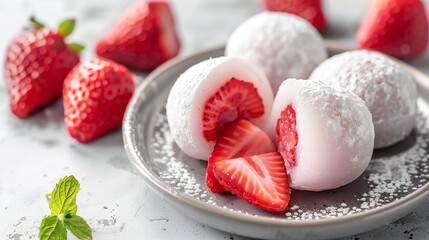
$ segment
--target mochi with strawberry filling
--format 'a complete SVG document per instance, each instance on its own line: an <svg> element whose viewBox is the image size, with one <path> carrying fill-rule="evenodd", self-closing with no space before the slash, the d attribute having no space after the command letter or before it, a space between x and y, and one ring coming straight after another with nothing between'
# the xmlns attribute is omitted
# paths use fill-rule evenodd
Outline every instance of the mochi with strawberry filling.
<svg viewBox="0 0 429 240"><path fill-rule="evenodd" d="M300 78L307 79L311 73L321 62L327 58L327 51L325 47L321 36L315 28L303 18L288 13L278 12L262 12L252 17L241 24L232 34L227 42L225 53L226 56L239 57L248 60L254 64L264 72L270 82L274 92L277 92L278 88L283 81L288 78Z"/></svg>
<svg viewBox="0 0 429 240"><path fill-rule="evenodd" d="M273 94L269 82L261 71L245 60L227 57L218 57L201 62L188 69L177 79L168 96L166 107L167 117L171 133L176 143L183 152L194 158L208 160L218 137L219 131L223 129L224 125L237 119L247 119L264 130L268 122L273 100Z"/></svg>
<svg viewBox="0 0 429 240"><path fill-rule="evenodd" d="M379 53L365 50L357 50L344 53L334 56L322 63L312 74L310 78L320 80L333 87L344 88L354 93L364 100L372 115L375 132L375 148L383 148L394 144L402 140L409 135L415 125L415 118L417 107L417 90L416 85L411 75L400 67L396 62L386 56Z"/></svg>
<svg viewBox="0 0 429 240"><path fill-rule="evenodd" d="M363 100L349 91L334 89L316 80L311 81L305 80L287 79L280 87L275 99L270 120L270 134L277 144L278 150L284 159L290 178L290 184L292 188L302 190L319 191L338 188L351 182L360 176L366 169L371 159L374 143L374 130L370 113Z"/></svg>

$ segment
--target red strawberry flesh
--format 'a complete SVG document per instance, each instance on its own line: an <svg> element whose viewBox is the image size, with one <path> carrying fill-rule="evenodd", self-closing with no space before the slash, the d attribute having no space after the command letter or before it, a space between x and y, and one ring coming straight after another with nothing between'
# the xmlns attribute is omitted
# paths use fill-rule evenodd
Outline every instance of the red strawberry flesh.
<svg viewBox="0 0 429 240"><path fill-rule="evenodd" d="M296 162L295 156L296 154L296 149L298 142L298 134L296 128L296 113L292 106L293 105L288 105L285 110L281 112L281 115L277 122L276 130L278 139L278 150L284 159L288 162L290 166L295 166Z"/></svg>
<svg viewBox="0 0 429 240"><path fill-rule="evenodd" d="M285 210L288 205L290 197L290 191L287 174L283 159L278 152L272 152L263 154L238 158L216 161L213 165L213 172L218 180L227 190L254 205L262 209L273 212L280 212Z"/></svg>
<svg viewBox="0 0 429 240"><path fill-rule="evenodd" d="M260 129L247 120L241 119L228 124L222 131L219 136L216 144L209 160L208 161L208 165L206 173L206 181L207 185L211 191L217 193L225 190L221 184L217 180L214 176L212 168L215 162L221 160L243 157L259 154L276 151L276 147L268 136Z"/></svg>
<svg viewBox="0 0 429 240"><path fill-rule="evenodd" d="M225 124L236 119L249 119L261 117L264 113L264 108L262 100L255 86L251 83L236 79L237 78L233 78L228 81L212 96L209 99L205 104L203 116L203 131L205 138L209 141L216 141L219 130L223 128Z"/></svg>

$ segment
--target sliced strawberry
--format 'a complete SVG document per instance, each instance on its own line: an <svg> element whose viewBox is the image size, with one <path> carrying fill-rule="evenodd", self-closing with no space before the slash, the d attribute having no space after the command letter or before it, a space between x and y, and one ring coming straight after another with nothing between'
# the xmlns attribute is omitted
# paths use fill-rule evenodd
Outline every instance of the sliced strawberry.
<svg viewBox="0 0 429 240"><path fill-rule="evenodd" d="M96 45L96 55L113 60L126 66L146 71L152 70L169 59L177 55L180 49L180 42L175 29L175 25L172 11L168 2L162 1L148 0L150 1L140 1L126 12L110 30L100 39Z"/></svg>
<svg viewBox="0 0 429 240"><path fill-rule="evenodd" d="M225 190L223 186L218 182L213 173L213 165L216 161L235 158L248 156L270 152L276 151L276 147L266 133L248 121L241 119L242 120L237 120L227 125L220 135L209 160L206 175L206 182L211 191L217 193Z"/></svg>
<svg viewBox="0 0 429 240"><path fill-rule="evenodd" d="M320 31L326 27L326 22L322 6L321 0L263 0L267 10L274 11L286 12L300 16L308 21L316 28Z"/></svg>
<svg viewBox="0 0 429 240"><path fill-rule="evenodd" d="M239 158L222 160L214 162L213 167L213 171L216 177L219 181L227 190L254 205L265 210L273 212L280 212L285 210L289 202L290 196L290 191L287 174L283 159L279 153L274 152L259 155L249 156Z"/></svg>
<svg viewBox="0 0 429 240"><path fill-rule="evenodd" d="M376 50L400 58L405 58L414 57L423 54L427 46L429 33L427 16L423 1L419 0L374 0L370 2L368 10L359 27L357 38L360 48Z"/></svg>
<svg viewBox="0 0 429 240"><path fill-rule="evenodd" d="M278 150L284 159L288 161L289 165L295 166L296 162L295 158L295 154L298 141L298 134L296 130L296 115L295 111L292 106L293 105L288 105L284 111L283 110L279 119L278 119L276 128L278 139Z"/></svg>
<svg viewBox="0 0 429 240"><path fill-rule="evenodd" d="M205 138L209 141L215 141L217 138L219 129L222 129L225 124L237 119L245 119L258 118L264 114L264 106L262 100L253 84L248 82L232 78L217 91L205 104L203 118L203 130Z"/></svg>

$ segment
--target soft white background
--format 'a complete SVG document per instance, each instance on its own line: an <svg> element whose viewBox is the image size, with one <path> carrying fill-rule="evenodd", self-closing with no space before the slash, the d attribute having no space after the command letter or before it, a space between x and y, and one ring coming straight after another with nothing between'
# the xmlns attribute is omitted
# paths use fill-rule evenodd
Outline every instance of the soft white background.
<svg viewBox="0 0 429 240"><path fill-rule="evenodd" d="M42 217L50 212L43 192L53 188L58 179L68 174L74 174L81 183L81 190L78 196L79 214L88 220L94 231L94 239L244 239L244 238L219 231L195 222L179 213L151 191L131 169L123 149L120 130L90 144L82 145L69 138L63 125L61 103L57 103L27 120L18 120L9 113L7 97L3 79L0 82L0 239L36 239L38 232L37 228ZM27 23L28 18L32 13L51 26L55 26L65 17L77 17L78 25L71 39L85 43L87 47L83 58L87 59L94 56L93 47L94 42L133 0L0 0L0 57L2 62L7 44ZM183 55L224 44L228 36L240 22L262 9L258 0L172 0L176 13L178 26L183 44ZM325 37L339 40L350 46L354 46L353 34L368 1L358 0L326 0L325 4L331 28L326 32ZM382 228L347 239L429 239L429 203L405 218ZM429 59L427 55L410 63L429 74ZM0 75L2 79L4 70L0 67Z"/></svg>

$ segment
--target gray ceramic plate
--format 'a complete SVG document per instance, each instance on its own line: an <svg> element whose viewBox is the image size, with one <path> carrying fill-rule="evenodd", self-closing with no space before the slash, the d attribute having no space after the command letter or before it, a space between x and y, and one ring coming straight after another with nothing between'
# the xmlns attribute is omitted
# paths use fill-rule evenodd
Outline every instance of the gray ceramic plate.
<svg viewBox="0 0 429 240"><path fill-rule="evenodd" d="M429 166L428 161L429 125L428 121L429 113L428 97L429 91L429 79L414 68L402 63L415 77L420 90L419 109L416 128L408 138L393 147L375 152L370 165L363 175L349 185L332 191L316 192L293 191L289 207L286 212L273 214L255 208L237 197L226 194L212 194L205 185L205 176L206 162L192 159L185 155L175 144L170 134L165 114L165 104L170 88L179 75L192 65L208 58L222 55L224 50L220 48L179 59L175 59L163 65L147 77L143 84L138 88L127 109L123 129L125 148L131 163L138 171L149 186L185 214L196 220L213 227L236 234L258 238L275 239L289 238L298 239L318 239L340 237L367 231L379 227L402 217L409 213L415 208L429 199ZM333 47L328 43L331 55L345 50Z"/></svg>

